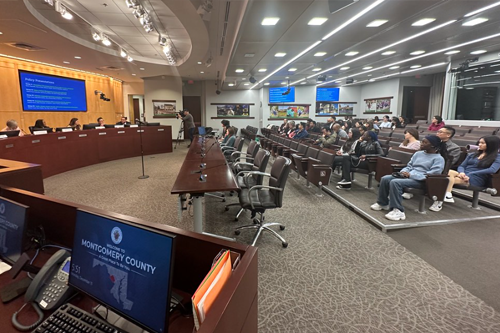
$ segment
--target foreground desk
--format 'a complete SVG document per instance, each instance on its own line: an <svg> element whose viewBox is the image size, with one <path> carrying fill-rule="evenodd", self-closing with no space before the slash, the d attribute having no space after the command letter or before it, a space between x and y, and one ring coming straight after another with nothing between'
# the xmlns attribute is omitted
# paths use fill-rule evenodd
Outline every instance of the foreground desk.
<svg viewBox="0 0 500 333"><path fill-rule="evenodd" d="M172 137L171 126L145 126L141 128L116 128L97 130L99 129L80 131L51 133L42 135L17 137L9 138L0 140L0 158L12 160L40 164L42 168L43 179L60 173L87 166L108 161L132 157L141 156L140 135L142 129L142 139L144 155L172 152Z"/></svg>
<svg viewBox="0 0 500 333"><path fill-rule="evenodd" d="M15 161L0 159L0 185L10 186L42 194L44 193L44 189L41 166L37 164L26 163Z"/></svg>
<svg viewBox="0 0 500 333"><path fill-rule="evenodd" d="M201 233L203 232L203 215L202 200L205 193L223 191L238 191L239 189L233 173L228 165L219 145L214 138L204 140L196 136L192 143L172 189L170 194L177 194L181 198L183 195L190 194L193 199L194 217L194 231ZM201 153L203 147L205 150L205 156L203 159ZM202 163L206 164L205 169L199 168ZM179 205L183 204L180 198ZM196 172L201 170L201 174ZM200 179L202 173L203 180Z"/></svg>
<svg viewBox="0 0 500 333"><path fill-rule="evenodd" d="M258 281L257 248L247 245L230 242L168 226L144 221L140 219L106 211L91 208L33 193L12 188L0 187L0 195L30 207L30 213L28 223L29 230L42 224L48 239L61 245L71 247L73 238L77 207L105 215L144 225L153 228L163 230L177 235L174 265L173 287L191 295L193 294L209 270L213 259L222 248L231 250L240 254L240 262L233 272L197 333L204 333L214 332L221 333L253 333L257 332L257 301ZM18 332L11 326L11 315L23 305L23 297L20 297L7 304L0 303L0 333L11 333ZM192 318L178 317L171 322L169 333L181 332L186 333L192 333L194 324ZM82 297L78 301L78 305L88 311L93 304L88 297ZM7 273L0 275L0 288L12 281ZM28 310L24 317L31 315L36 319L36 314ZM25 273L21 273L18 279L25 277Z"/></svg>

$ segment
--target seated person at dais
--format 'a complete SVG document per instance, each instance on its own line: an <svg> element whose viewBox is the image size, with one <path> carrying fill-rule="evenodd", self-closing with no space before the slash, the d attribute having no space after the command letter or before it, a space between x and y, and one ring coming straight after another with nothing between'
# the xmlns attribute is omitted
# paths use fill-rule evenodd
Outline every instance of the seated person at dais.
<svg viewBox="0 0 500 333"><path fill-rule="evenodd" d="M468 154L465 160L460 165L457 171L453 170L449 170L448 174L449 182L444 200L446 202L453 203L454 201L451 191L455 184L462 184L467 186L488 187L489 175L496 173L500 168L500 155L497 153L500 145L500 139L496 136L485 136L479 140L479 147L477 151ZM430 209L434 211L440 211L442 207L442 201L436 201Z"/></svg>
<svg viewBox="0 0 500 333"><path fill-rule="evenodd" d="M377 201L375 204L371 205L371 209L376 211L385 210L391 210L385 217L390 220L397 221L406 219L402 202L404 188L424 188L425 184L426 175L431 174L439 174L443 171L445 164L444 158L438 153L441 146L441 141L436 135L428 135L422 140L421 145L422 150L415 153L405 168L402 169L399 173L393 173L393 175L387 175L382 177L380 184ZM394 174L399 176L395 177Z"/></svg>
<svg viewBox="0 0 500 333"><path fill-rule="evenodd" d="M236 139L235 132L234 128L232 127L228 127L226 137L227 135L228 139L226 142L226 146L232 147L234 144Z"/></svg>
<svg viewBox="0 0 500 333"><path fill-rule="evenodd" d="M415 150L420 150L421 142L420 144L419 138L419 134L417 130L412 128L405 130L404 135L405 139L404 140L399 146L399 147L404 148Z"/></svg>
<svg viewBox="0 0 500 333"><path fill-rule="evenodd" d="M46 128L50 128L50 127L46 125L46 123L44 119L37 119L33 127L33 128L40 129Z"/></svg>
<svg viewBox="0 0 500 333"><path fill-rule="evenodd" d="M105 123L104 125L104 119L102 117L98 117L97 119L97 123L98 123L97 127L104 127Z"/></svg>
<svg viewBox="0 0 500 333"><path fill-rule="evenodd" d="M226 144L229 138L227 135L227 130L230 126L230 122L227 120L223 120L221 121L222 127L222 135L220 139L219 140L221 143Z"/></svg>
<svg viewBox="0 0 500 333"><path fill-rule="evenodd" d="M351 189L351 167L366 169L368 169L368 162L366 161L366 157L377 156L383 156L383 151L378 141L378 137L376 133L372 131L366 131L361 138L363 140L355 146L355 153L351 155L343 155L342 166L342 180L338 184L337 189Z"/></svg>
<svg viewBox="0 0 500 333"><path fill-rule="evenodd" d="M72 118L69 123L68 127L74 128L72 129L74 130L80 130L82 129L78 118Z"/></svg>
<svg viewBox="0 0 500 333"><path fill-rule="evenodd" d="M115 124L118 125L130 125L131 123L127 121L127 118L125 117L121 117L120 121Z"/></svg>
<svg viewBox="0 0 500 333"><path fill-rule="evenodd" d="M19 130L19 136L24 136L24 132L23 131L18 125L17 121L11 119L6 122L6 127L1 130L2 132L7 131L15 131Z"/></svg>
<svg viewBox="0 0 500 333"><path fill-rule="evenodd" d="M309 135L309 134L304 127L304 123L300 122L298 125L296 131L295 129L295 133L294 138L297 139L303 139L308 137Z"/></svg>

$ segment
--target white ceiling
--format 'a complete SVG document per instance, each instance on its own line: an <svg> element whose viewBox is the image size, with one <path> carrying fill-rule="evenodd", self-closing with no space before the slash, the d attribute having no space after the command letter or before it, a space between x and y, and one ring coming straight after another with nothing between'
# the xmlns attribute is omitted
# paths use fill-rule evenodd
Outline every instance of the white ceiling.
<svg viewBox="0 0 500 333"><path fill-rule="evenodd" d="M253 85L245 85L251 76L260 81L305 49L376 1L360 0L337 12L330 14L328 0L239 0L231 1L213 0L211 13L203 18L197 11L205 0L153 0L141 1L154 15L155 24L162 34L170 36L178 53L180 66L169 66L160 46L157 32L146 33L123 0L70 0L62 2L75 14L74 20L66 20L41 0L0 0L0 53L77 69L106 74L128 82L161 75L175 75L194 80L218 80L223 83L222 90L247 89ZM428 53L483 37L500 33L500 6L464 19L467 13L498 2L493 0L386 0L307 53L266 80L273 86L287 80L293 82L309 77L307 84L316 84L313 67L328 69L449 21L458 20L445 27L390 48L395 54L383 57L379 52L349 64L350 69L342 71L337 68L324 73L332 80L360 73L365 66L381 67L410 58L409 52L422 49ZM458 48L460 53L452 55L436 54L400 64L398 70L380 69L352 77L356 80L363 81L407 70L413 65L427 66L441 62L462 61L475 57L469 52L480 49L498 53L500 49L500 36ZM135 60L131 63L120 57L118 46L106 47L91 38L91 29L98 29L128 51ZM7 42L22 42L44 48L40 51L24 51L7 46ZM445 72L446 65L399 75L406 76ZM472 27L462 26L463 22L477 17L488 18L487 22ZM421 28L410 25L419 19L428 17L435 18L434 22ZM325 17L329 19L321 26L308 26L307 22L314 17ZM260 24L264 17L280 17L276 26L264 26ZM367 24L376 19L387 19L388 23L376 28L366 28ZM358 55L351 57L344 56L348 51L358 51ZM276 52L287 52L285 58L275 58ZM321 57L312 56L320 50L327 53ZM267 73L258 73L259 68L267 68ZM287 72L290 67L298 68L296 72ZM244 73L235 73L235 69L243 69ZM205 64L211 58L211 67ZM235 83L235 87L229 87L228 83ZM244 57L249 52L254 57ZM108 70L109 65L118 70ZM83 57L78 61L75 56Z"/></svg>

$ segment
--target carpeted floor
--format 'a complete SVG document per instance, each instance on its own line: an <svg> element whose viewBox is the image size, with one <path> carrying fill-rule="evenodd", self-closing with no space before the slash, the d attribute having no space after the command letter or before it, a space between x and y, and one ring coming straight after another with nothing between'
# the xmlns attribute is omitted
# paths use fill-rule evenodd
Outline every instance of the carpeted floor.
<svg viewBox="0 0 500 333"><path fill-rule="evenodd" d="M314 189L308 189L290 176L285 192L284 208L266 213L267 221L283 221L287 228L280 232L288 241L289 247L284 250L278 240L265 233L259 241L259 332L464 332L500 332L500 314L491 307L435 268L428 263L330 197L316 198ZM183 228L192 229L192 219L187 211L180 222L177 217L177 199L170 191L187 148L181 146L173 153L146 157L146 172L151 178L144 180L136 179L141 173L140 157L87 167L45 179L46 194L55 197ZM234 226L251 223L249 213L245 212L238 222L234 222L235 206L226 212L223 203L215 198L205 198L205 231L233 237ZM237 237L238 241L247 242L253 237L252 231L246 231ZM228 203L237 201L237 197L228 197Z"/></svg>

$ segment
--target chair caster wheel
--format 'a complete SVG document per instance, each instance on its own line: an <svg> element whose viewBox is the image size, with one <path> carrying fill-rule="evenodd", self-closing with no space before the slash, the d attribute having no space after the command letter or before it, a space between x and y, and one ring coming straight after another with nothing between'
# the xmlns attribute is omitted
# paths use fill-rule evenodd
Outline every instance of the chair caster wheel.
<svg viewBox="0 0 500 333"><path fill-rule="evenodd" d="M285 226L281 225L280 226L280 230L285 230Z"/></svg>
<svg viewBox="0 0 500 333"><path fill-rule="evenodd" d="M288 247L288 243L287 242L283 242L282 244L283 248L287 248Z"/></svg>
<svg viewBox="0 0 500 333"><path fill-rule="evenodd" d="M240 235L240 231L238 230L237 229L234 233L236 234L234 235Z"/></svg>
<svg viewBox="0 0 500 333"><path fill-rule="evenodd" d="M229 211L229 207L225 207L225 211Z"/></svg>

